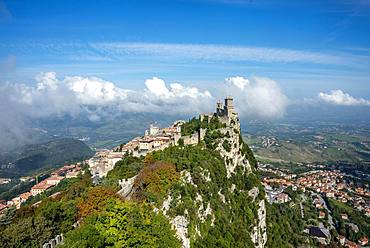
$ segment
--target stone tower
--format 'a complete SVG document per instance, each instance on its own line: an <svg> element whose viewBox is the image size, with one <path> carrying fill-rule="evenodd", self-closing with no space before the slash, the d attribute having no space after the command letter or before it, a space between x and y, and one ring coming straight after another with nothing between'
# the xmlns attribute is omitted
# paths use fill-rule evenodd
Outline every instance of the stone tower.
<svg viewBox="0 0 370 248"><path fill-rule="evenodd" d="M233 115L236 112L234 111L233 98L229 96L226 99L225 97L224 113L225 115L229 117Z"/></svg>
<svg viewBox="0 0 370 248"><path fill-rule="evenodd" d="M224 107L221 101L218 101L216 107L216 112L217 116L223 116L224 114Z"/></svg>

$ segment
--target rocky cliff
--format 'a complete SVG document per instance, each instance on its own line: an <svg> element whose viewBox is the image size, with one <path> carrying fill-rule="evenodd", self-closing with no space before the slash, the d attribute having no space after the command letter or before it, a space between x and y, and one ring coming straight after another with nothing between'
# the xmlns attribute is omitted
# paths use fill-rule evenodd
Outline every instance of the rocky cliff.
<svg viewBox="0 0 370 248"><path fill-rule="evenodd" d="M169 148L173 150L155 153L156 159L162 159L177 163L179 159L189 159L181 172L180 183L172 188L159 208L170 221L184 247L194 247L208 245L237 247L264 247L267 240L266 225L266 213L263 189L255 173L255 160L247 145L243 141L240 134L240 123L236 114L229 117L202 116L198 119L194 119L189 123L185 124L184 128L190 129L186 125L194 126L194 133L189 136L194 144ZM176 158L163 154L175 153ZM199 137L195 145L194 137ZM188 143L189 139L184 137Z"/></svg>
<svg viewBox="0 0 370 248"><path fill-rule="evenodd" d="M202 115L198 118L194 118L182 126L182 136L178 141L178 145L168 147L163 150L149 153L144 160L146 164L137 176L120 181L121 187L120 195L127 199L140 200L145 199L153 204L155 212L160 212L167 218L184 248L193 247L264 247L267 241L266 222L265 193L256 173L256 161L252 152L242 139L239 120L237 114L227 115Z"/></svg>

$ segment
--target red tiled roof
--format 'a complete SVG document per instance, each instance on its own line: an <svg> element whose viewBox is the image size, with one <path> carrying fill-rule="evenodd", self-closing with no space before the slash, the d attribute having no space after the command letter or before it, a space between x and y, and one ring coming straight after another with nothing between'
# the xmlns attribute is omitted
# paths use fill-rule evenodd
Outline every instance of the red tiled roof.
<svg viewBox="0 0 370 248"><path fill-rule="evenodd" d="M38 184L33 186L32 189L43 189L45 190L51 187L52 187L52 185L42 182L41 182Z"/></svg>

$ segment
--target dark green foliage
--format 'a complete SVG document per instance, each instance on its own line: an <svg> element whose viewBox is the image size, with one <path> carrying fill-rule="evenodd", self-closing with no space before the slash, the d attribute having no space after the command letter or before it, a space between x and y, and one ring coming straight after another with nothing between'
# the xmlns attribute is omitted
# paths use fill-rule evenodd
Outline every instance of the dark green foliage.
<svg viewBox="0 0 370 248"><path fill-rule="evenodd" d="M182 136L186 136L191 135L196 132L201 128L210 130L210 131L226 127L226 124L224 124L220 122L218 117L213 117L209 120L207 116L201 122L199 118L194 118L185 123L181 126L181 134Z"/></svg>
<svg viewBox="0 0 370 248"><path fill-rule="evenodd" d="M109 171L107 175L103 180L102 185L114 188L117 190L119 189L118 180L130 178L138 174L141 169L143 168L144 164L143 160L141 158L137 158L127 154L124 158L116 163L113 169L114 170Z"/></svg>
<svg viewBox="0 0 370 248"><path fill-rule="evenodd" d="M247 180L245 180L245 187L248 191L249 190L256 186L260 185L260 182L258 178L254 173L250 173L249 175L248 173Z"/></svg>
<svg viewBox="0 0 370 248"><path fill-rule="evenodd" d="M222 138L225 136L218 130L216 130L212 131L208 129L207 130L204 139L204 141L208 149L214 150L217 146L218 142L218 139Z"/></svg>
<svg viewBox="0 0 370 248"><path fill-rule="evenodd" d="M0 226L6 225L10 224L15 215L16 209L15 207L12 207L8 209L0 216Z"/></svg>
<svg viewBox="0 0 370 248"><path fill-rule="evenodd" d="M203 167L204 163L211 162L218 162L222 161L221 157L220 157L219 153L205 149L200 145L196 146L186 146L184 147L172 146L161 151L153 151L153 158L157 161L166 161L172 163L176 165L178 171L183 171L181 170L187 169L192 172L193 168L198 167ZM225 171L225 167L223 170Z"/></svg>
<svg viewBox="0 0 370 248"><path fill-rule="evenodd" d="M363 237L370 237L370 218L358 211L349 206L344 203L337 201L333 199L326 199L329 208L332 212L332 217L337 221L338 227L338 231L340 235L344 236L353 241L357 241L359 239ZM355 233L347 223L353 223L357 225L359 229L359 232ZM348 217L348 221L344 221L341 217L341 213L347 213Z"/></svg>
<svg viewBox="0 0 370 248"><path fill-rule="evenodd" d="M305 240L302 234L304 228L304 224L301 218L300 214L299 205L294 208L287 206L287 204L271 204L273 205L266 204L267 213L267 217L266 221L267 225L268 241L267 239L266 247L277 248L293 247L297 247L305 242Z"/></svg>
<svg viewBox="0 0 370 248"><path fill-rule="evenodd" d="M192 135L192 134L200 129L201 123L199 119L200 118L195 118L195 117L190 120L182 125L181 128L181 135L184 136Z"/></svg>
<svg viewBox="0 0 370 248"><path fill-rule="evenodd" d="M242 154L247 156L249 162L252 167L252 168L257 169L257 160L256 160L252 151L249 147L243 140L242 136L239 133L239 142L242 147L241 150Z"/></svg>
<svg viewBox="0 0 370 248"><path fill-rule="evenodd" d="M178 145L180 146L184 146L184 139L182 138L181 137L178 141Z"/></svg>
<svg viewBox="0 0 370 248"><path fill-rule="evenodd" d="M66 233L73 228L73 224L77 219L77 206L78 200L91 186L91 181L89 172L85 174L71 184L55 198L46 198L42 199L42 203L37 208L30 205L23 206L17 211L15 216L10 224L4 226L0 226L0 244L4 247L40 247L44 243L57 235L61 233ZM62 184L60 188L65 188Z"/></svg>
<svg viewBox="0 0 370 248"><path fill-rule="evenodd" d="M58 139L47 142L42 144L28 145L20 149L20 152L14 160L10 161L16 166L11 169L12 173L16 173L20 176L29 174L36 171L44 170L50 168L54 168L68 162L80 161L90 157L94 155L94 153L86 144L81 141L73 139L67 138L62 139Z"/></svg>
<svg viewBox="0 0 370 248"><path fill-rule="evenodd" d="M298 200L299 196L303 193L303 191L299 189L294 191L293 189L292 191L292 187L286 187L288 188L284 189L284 192L288 194L293 201L294 201Z"/></svg>
<svg viewBox="0 0 370 248"><path fill-rule="evenodd" d="M45 199L39 208L21 217L15 218L12 223L2 230L1 229L0 243L7 247L40 247L45 242L56 235L67 232L72 229L72 225L76 219L76 208L73 202L69 201L60 201Z"/></svg>
<svg viewBox="0 0 370 248"><path fill-rule="evenodd" d="M83 223L81 227L75 229L67 233L64 244L58 247L63 248L85 248L89 247L93 248L104 247L104 239L99 232L95 227L90 219L89 219Z"/></svg>
<svg viewBox="0 0 370 248"><path fill-rule="evenodd" d="M13 187L6 189L8 188L1 189L0 199L9 200L25 192L30 190L32 186L36 184L36 182L35 181L23 182L17 182L19 181L15 182L19 184L16 185L12 184L8 186L12 186Z"/></svg>
<svg viewBox="0 0 370 248"><path fill-rule="evenodd" d="M224 149L228 152L232 151L231 150L231 146L230 143L226 140L225 139L222 145Z"/></svg>
<svg viewBox="0 0 370 248"><path fill-rule="evenodd" d="M155 213L150 205L144 204L139 204L128 201L124 202L118 199L112 199L104 211L94 216L89 217L82 226L72 231L67 234L65 243L62 247L151 247L180 247L180 241L175 236L175 232L172 230L168 221L161 213Z"/></svg>
<svg viewBox="0 0 370 248"><path fill-rule="evenodd" d="M207 121L205 127L202 128L206 128L210 130L214 130L222 128L225 128L226 126L226 124L220 122L218 117L212 117L209 123Z"/></svg>

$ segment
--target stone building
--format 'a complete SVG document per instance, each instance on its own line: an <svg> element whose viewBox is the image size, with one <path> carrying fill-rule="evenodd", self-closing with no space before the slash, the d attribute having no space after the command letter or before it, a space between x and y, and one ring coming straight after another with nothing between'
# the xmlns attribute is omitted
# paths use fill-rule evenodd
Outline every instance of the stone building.
<svg viewBox="0 0 370 248"><path fill-rule="evenodd" d="M230 97L225 98L224 103L223 105L221 101L217 102L216 107L216 112L215 114L220 117L231 117L236 114L235 110L234 109L233 98L229 96Z"/></svg>

